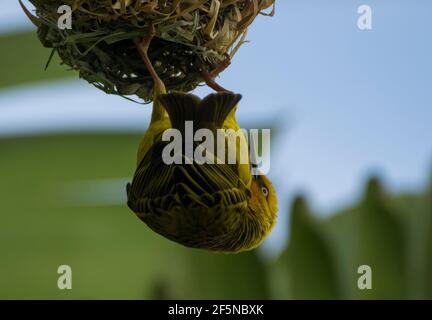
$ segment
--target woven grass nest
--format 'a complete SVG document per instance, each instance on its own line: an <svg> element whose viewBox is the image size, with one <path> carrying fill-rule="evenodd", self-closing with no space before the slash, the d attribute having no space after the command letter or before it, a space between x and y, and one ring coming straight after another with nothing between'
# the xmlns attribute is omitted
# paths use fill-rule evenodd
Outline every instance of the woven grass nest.
<svg viewBox="0 0 432 320"><path fill-rule="evenodd" d="M147 102L152 101L153 81L141 59L134 42L147 34L151 22L156 27L156 35L149 48L149 56L157 72L169 91L191 91L203 81L199 68L212 70L228 58L233 58L239 47L244 43L247 29L259 14L272 15L274 11L274 0L29 0L36 8L36 17L29 16L38 27L38 36L44 46L51 48L58 53L64 63L79 72L80 77L107 93L125 96L135 95ZM72 29L58 29L58 8L63 5L69 5L72 9Z"/></svg>

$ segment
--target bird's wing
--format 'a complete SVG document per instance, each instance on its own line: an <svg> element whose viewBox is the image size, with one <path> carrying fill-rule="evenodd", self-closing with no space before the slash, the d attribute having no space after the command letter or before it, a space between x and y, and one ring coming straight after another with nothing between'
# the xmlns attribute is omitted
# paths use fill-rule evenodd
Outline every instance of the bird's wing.
<svg viewBox="0 0 432 320"><path fill-rule="evenodd" d="M171 124L167 113L160 100L160 96L166 94L166 88L155 85L153 92L153 103L151 119L150 123L142 139L141 140L137 155L137 164L139 164L147 153L154 143L164 131L170 128Z"/></svg>
<svg viewBox="0 0 432 320"><path fill-rule="evenodd" d="M171 124L167 114L166 116L161 119L157 120L152 120L147 130L142 138L138 149L137 156L137 166L141 163L144 157L148 152L155 142L159 139L163 132L171 127Z"/></svg>
<svg viewBox="0 0 432 320"><path fill-rule="evenodd" d="M217 204L225 206L231 205L240 202L247 202L246 188L232 165L224 164L199 164L195 163L189 164L175 164L167 165L161 160L162 149L166 144L166 142L157 142L146 155L138 167L131 185L128 188L128 203L135 212L143 210L138 204L149 200L162 201L161 205L171 205L177 203L184 206L191 205L202 205L210 207ZM183 155L183 163L185 163L185 159Z"/></svg>
<svg viewBox="0 0 432 320"><path fill-rule="evenodd" d="M236 154L237 162L237 166L236 170L241 180L246 186L250 187L252 180L251 172L250 167L250 155L248 141L244 133L241 137L241 141L238 141L236 144L237 153ZM236 132L240 131L241 129L236 119L237 105L230 113L226 119L223 126L224 130L232 130ZM242 163L240 163L242 159L247 159ZM240 148L241 144L243 144L244 148ZM242 151L243 152L247 153L242 155Z"/></svg>

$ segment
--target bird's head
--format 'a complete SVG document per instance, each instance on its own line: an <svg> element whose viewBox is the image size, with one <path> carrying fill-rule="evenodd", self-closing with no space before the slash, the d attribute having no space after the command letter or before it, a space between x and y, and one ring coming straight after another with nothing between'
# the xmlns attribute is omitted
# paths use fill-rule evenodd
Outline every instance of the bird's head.
<svg viewBox="0 0 432 320"><path fill-rule="evenodd" d="M263 233L263 239L269 234L276 222L277 218L277 213L278 209L277 202L277 197L276 192L270 180L264 175L253 175L250 190L251 192L249 205L252 213L259 219L261 225L261 229Z"/></svg>

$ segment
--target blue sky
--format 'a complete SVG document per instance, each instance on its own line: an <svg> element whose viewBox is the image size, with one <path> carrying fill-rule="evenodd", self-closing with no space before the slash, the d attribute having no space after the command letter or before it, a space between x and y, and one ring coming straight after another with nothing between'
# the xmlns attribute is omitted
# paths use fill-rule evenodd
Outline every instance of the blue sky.
<svg viewBox="0 0 432 320"><path fill-rule="evenodd" d="M303 0L299 1L279 0L275 18L259 17L249 33L250 42L240 50L229 70L224 73L220 80L223 85L244 95L238 116L242 125L249 126L261 121L278 127L272 147L272 177L282 199L290 198L298 192L306 193L314 208L322 215L351 203L358 198L367 175L380 173L389 188L396 191L419 190L425 187L432 168L432 45L430 40L432 1L373 0L355 1L338 0L324 1ZM39 116L35 130L81 129L76 123L83 122L87 128L93 126L138 130L150 111L116 97L106 96L87 84L77 80L14 89L0 92L0 128L13 120L16 134L33 112ZM15 1L6 1L0 14L0 32L7 32L13 28L29 28ZM373 30L362 31L357 28L357 8L363 4L371 6L373 14ZM63 108L58 115L52 113L58 100L53 100L44 111L38 106L53 88L56 92L55 99L63 99ZM283 229L287 222L287 203L281 202L281 224L268 243L274 243L284 235ZM70 102L71 95L76 99L88 99L89 109ZM62 112L71 116L59 126L58 119L64 119ZM195 92L202 96L210 91L202 88ZM103 117L99 117L102 101L105 109ZM13 111L25 107L29 110L23 113ZM36 90L40 100L32 99Z"/></svg>

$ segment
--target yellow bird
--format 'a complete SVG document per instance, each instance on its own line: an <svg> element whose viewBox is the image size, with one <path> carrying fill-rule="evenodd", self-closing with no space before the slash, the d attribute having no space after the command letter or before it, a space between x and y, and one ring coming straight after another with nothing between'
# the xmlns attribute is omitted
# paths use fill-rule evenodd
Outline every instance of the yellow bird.
<svg viewBox="0 0 432 320"><path fill-rule="evenodd" d="M235 117L236 108L241 96L228 92L221 92L210 95L202 100L193 95L184 93L167 93L164 85L153 68L147 55L148 46L154 34L151 33L141 42L136 44L146 65L155 82L153 111L150 125L143 138L138 151L138 164L132 183L127 186L128 205L144 223L156 232L169 239L185 246L210 250L235 253L256 248L267 236L276 222L277 212L277 200L275 191L270 181L263 175L251 176L250 162L230 164L222 163L198 163L194 161L187 163L184 148L180 156L183 161L179 163L166 164L161 154L169 142L163 141L162 136L167 129L176 129L184 133L185 121L193 121L194 131L201 129L208 129L215 133L218 129L231 129L235 131L240 129ZM234 144L234 148L238 148L238 144Z"/></svg>

